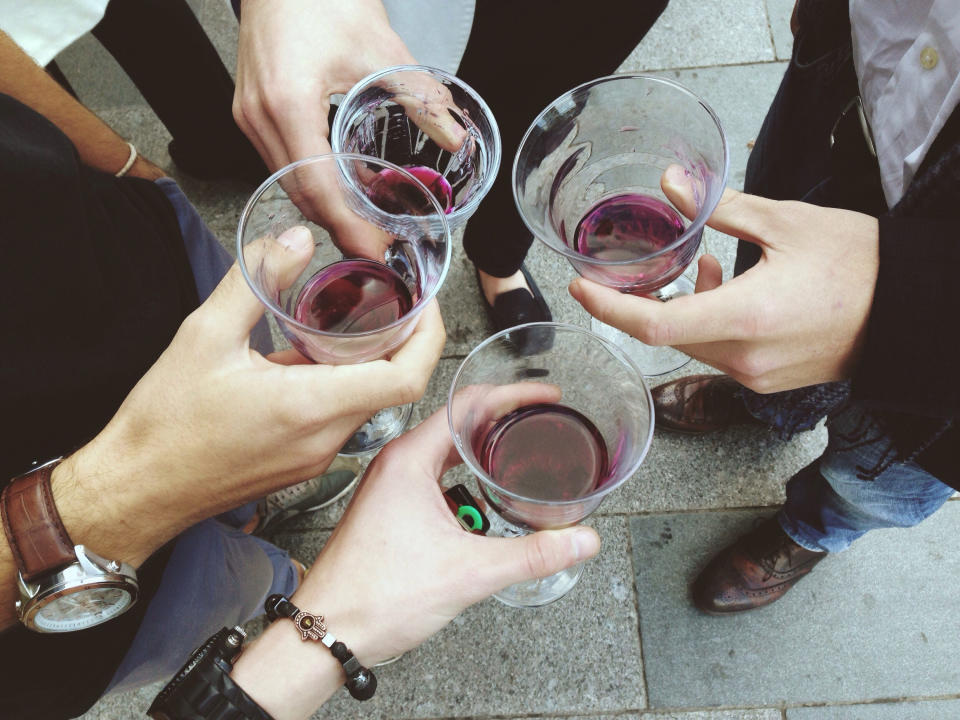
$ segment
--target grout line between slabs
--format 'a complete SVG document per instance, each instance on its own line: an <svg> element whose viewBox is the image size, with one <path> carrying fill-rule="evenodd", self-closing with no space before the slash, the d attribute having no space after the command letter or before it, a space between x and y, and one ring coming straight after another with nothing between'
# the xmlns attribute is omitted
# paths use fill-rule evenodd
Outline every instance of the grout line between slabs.
<svg viewBox="0 0 960 720"><path fill-rule="evenodd" d="M643 645L641 619L640 598L637 590L638 582L634 560L634 551L629 520L624 518L622 524L626 536L627 546L627 555L632 581L632 592L636 617L637 629L636 637L639 648L641 667L641 676L644 695L644 705L649 708L650 702L650 692L646 669L647 668Z"/></svg>

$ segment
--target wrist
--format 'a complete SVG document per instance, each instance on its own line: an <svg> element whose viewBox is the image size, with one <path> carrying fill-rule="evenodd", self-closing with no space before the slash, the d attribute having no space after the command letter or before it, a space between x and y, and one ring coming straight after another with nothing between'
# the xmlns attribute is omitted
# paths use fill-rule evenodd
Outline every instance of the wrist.
<svg viewBox="0 0 960 720"><path fill-rule="evenodd" d="M160 168L144 158L142 155L138 155L130 170L127 172L127 176L132 176L153 181L166 176L166 173Z"/></svg>
<svg viewBox="0 0 960 720"><path fill-rule="evenodd" d="M55 504L72 543L88 546L98 554L109 559L125 562L136 568L161 546L176 534L176 530L163 522L163 517L151 511L143 487L155 480L138 461L139 452L120 453L107 451L99 436L55 467L51 476L51 486Z"/></svg>
<svg viewBox="0 0 960 720"><path fill-rule="evenodd" d="M347 677L343 667L329 648L319 641L303 639L301 632L292 619L281 617L271 623L261 637L248 648L235 665L230 677L277 720L306 718L346 683ZM321 616L328 631L338 641L346 645L362 665L368 667L380 657L374 646L375 641L363 629L370 626L370 621L354 608L356 598L347 597L345 593L328 591L337 584L312 582L305 585L291 597L291 602L303 611Z"/></svg>
<svg viewBox="0 0 960 720"><path fill-rule="evenodd" d="M317 643L303 641L296 627L289 620L278 620L267 627L260 637L248 646L234 665L231 676L234 682L276 720L298 720L309 717L315 710L340 689L346 679L343 669L327 648Z"/></svg>

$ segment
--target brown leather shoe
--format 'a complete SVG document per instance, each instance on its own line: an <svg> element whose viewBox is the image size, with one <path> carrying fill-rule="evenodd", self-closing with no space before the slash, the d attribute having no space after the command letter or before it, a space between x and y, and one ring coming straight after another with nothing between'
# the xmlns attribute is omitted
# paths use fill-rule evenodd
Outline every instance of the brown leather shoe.
<svg viewBox="0 0 960 720"><path fill-rule="evenodd" d="M727 614L745 611L768 605L781 597L825 557L828 553L811 551L797 544L785 534L775 517L764 521L714 557L696 579L691 588L694 605L703 612L710 614Z"/></svg>
<svg viewBox="0 0 960 720"><path fill-rule="evenodd" d="M762 424L747 412L738 394L742 386L727 375L707 374L688 376L661 385L651 390L658 427L684 433L697 434L710 432L741 424Z"/></svg>

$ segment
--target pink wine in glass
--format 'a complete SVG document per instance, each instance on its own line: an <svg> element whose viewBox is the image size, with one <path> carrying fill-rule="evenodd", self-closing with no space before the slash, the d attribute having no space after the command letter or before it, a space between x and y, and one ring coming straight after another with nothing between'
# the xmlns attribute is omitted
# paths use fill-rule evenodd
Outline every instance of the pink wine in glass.
<svg viewBox="0 0 960 720"><path fill-rule="evenodd" d="M364 259L351 259L337 262L323 268L307 281L300 293L294 309L294 317L298 322L321 331L337 333L356 333L377 330L397 320L411 310L414 299L400 275L384 264Z"/></svg>
<svg viewBox="0 0 960 720"><path fill-rule="evenodd" d="M618 260L641 259L664 249L676 241L684 231L684 220L670 205L659 199L647 195L630 193L613 196L602 201L589 210L579 223L574 234L573 249L582 255L602 260Z"/></svg>
<svg viewBox="0 0 960 720"><path fill-rule="evenodd" d="M482 439L478 457L485 471L504 489L526 498L546 501L573 500L589 494L606 480L608 470L607 449L600 432L592 422L579 412L560 404L540 403L519 408L500 418Z"/></svg>
<svg viewBox="0 0 960 720"><path fill-rule="evenodd" d="M368 196L381 209L396 214L409 214L411 206L424 204L416 187L405 178L394 170L387 168L379 172L368 188ZM405 170L422 182L434 196L447 215L453 210L453 192L450 183L438 172L425 166L405 166ZM429 205L424 205L423 212L430 212Z"/></svg>

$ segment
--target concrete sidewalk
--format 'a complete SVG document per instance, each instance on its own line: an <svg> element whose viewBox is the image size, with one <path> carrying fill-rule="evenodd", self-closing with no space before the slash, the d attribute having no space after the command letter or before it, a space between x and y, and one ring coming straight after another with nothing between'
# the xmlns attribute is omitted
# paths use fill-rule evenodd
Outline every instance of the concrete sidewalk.
<svg viewBox="0 0 960 720"><path fill-rule="evenodd" d="M742 617L710 618L691 609L685 588L714 551L782 502L784 480L821 453L826 437L822 427L784 443L761 429L739 429L699 439L657 432L648 459L635 477L605 502L590 521L604 538L604 548L570 596L541 610L519 611L490 600L470 609L422 647L378 672L381 687L373 701L360 706L341 692L314 716L318 718L368 717L418 720L456 718L621 718L633 720L953 720L960 718L960 673L954 655L960 635L960 555L951 551L960 532L960 504L953 502L916 530L873 532L848 552L831 557L779 604ZM714 107L727 131L732 155L731 186L741 188L749 145L775 92L792 47L788 23L793 0L672 0L668 11L620 69L664 74L690 87ZM225 246L233 252L235 227L248 192L235 186L204 184L180 177L165 151L169 136L110 57L89 37L62 54L60 63L84 102L177 178ZM439 298L449 334L446 352L416 413L416 422L444 404L452 376L465 354L489 334L471 267L457 244L452 269ZM574 271L559 257L536 243L528 260L558 320L587 325L587 317L565 291ZM282 526L274 539L304 561L313 559L345 505ZM222 0L194 0L193 5L230 66L234 65L236 24ZM83 717L87 720L140 718L158 688L152 687L105 699ZM705 242L730 274L736 241L710 231Z"/></svg>

